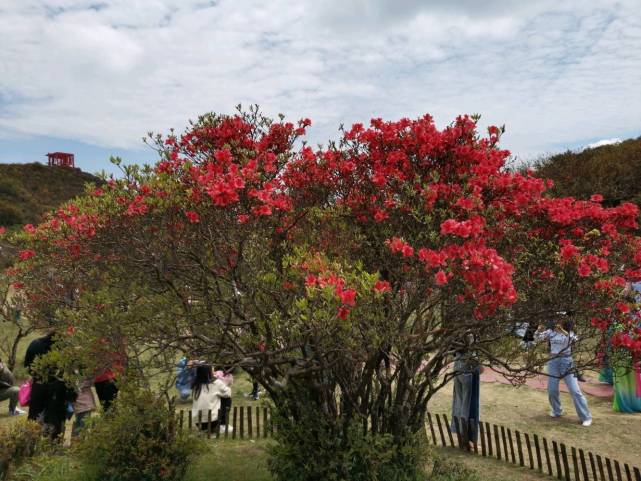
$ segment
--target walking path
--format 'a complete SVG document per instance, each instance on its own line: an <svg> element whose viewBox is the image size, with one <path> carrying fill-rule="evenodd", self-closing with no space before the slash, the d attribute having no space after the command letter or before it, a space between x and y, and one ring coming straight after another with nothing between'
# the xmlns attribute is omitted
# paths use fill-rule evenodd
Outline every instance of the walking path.
<svg viewBox="0 0 641 481"><path fill-rule="evenodd" d="M601 383L595 378L588 375L584 375L588 382L581 382L580 386L583 392L596 397L609 398L613 397L613 387L607 384ZM492 383L511 384L509 380L501 373L491 369L486 368L481 375L481 382ZM526 385L531 388L542 390L547 390L547 377L542 375L527 379ZM560 390L563 392L568 392L564 382L560 382Z"/></svg>

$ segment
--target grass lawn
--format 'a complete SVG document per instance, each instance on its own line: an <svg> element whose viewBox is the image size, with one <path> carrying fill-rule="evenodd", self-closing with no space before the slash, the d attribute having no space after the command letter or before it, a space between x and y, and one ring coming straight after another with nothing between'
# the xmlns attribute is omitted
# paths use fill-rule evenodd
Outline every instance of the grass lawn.
<svg viewBox="0 0 641 481"><path fill-rule="evenodd" d="M550 409L546 391L522 387L516 387L494 383L481 383L481 419L493 423L503 425L522 432L533 433L605 456L622 462L641 467L641 413L627 414L612 412L612 400L586 396L594 419L593 425L587 428L580 425L570 397L567 393L561 393L564 415L560 418L550 418L549 413ZM449 416L451 409L452 387L447 385L430 403L429 411L433 413L445 413Z"/></svg>
<svg viewBox="0 0 641 481"><path fill-rule="evenodd" d="M189 468L184 481L269 481L273 479L268 471L266 447L269 441L224 441L216 442L212 441L206 453L197 458ZM524 468L513 467L495 460L467 455L455 449L446 448L438 450L439 454L444 455L476 470L481 480L486 481L533 481L551 479ZM87 479L80 465L73 459L67 456L52 456L36 460L31 466L24 466L17 472L16 481L83 481Z"/></svg>

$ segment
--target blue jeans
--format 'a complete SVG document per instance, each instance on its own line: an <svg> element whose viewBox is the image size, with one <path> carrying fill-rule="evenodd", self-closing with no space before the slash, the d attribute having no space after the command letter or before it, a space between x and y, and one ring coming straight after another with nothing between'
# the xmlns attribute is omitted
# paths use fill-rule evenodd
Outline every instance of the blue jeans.
<svg viewBox="0 0 641 481"><path fill-rule="evenodd" d="M559 390L559 382L562 377L572 398L577 414L582 422L593 419L589 410L585 396L582 393L573 370L573 363L571 357L558 357L550 360L548 364L548 392L550 405L552 406L552 411L555 416L560 416L562 411Z"/></svg>

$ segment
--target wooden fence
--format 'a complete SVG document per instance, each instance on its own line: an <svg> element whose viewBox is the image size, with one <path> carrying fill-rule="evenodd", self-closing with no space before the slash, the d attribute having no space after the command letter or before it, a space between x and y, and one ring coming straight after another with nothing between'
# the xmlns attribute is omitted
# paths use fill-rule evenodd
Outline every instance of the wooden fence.
<svg viewBox="0 0 641 481"><path fill-rule="evenodd" d="M454 418L455 433L451 432L447 415L443 415L427 413L427 423L433 444L438 445L456 447L481 456L494 458L544 473L565 481L641 481L641 473L639 468L628 465L573 446L568 447L563 443L549 440L536 434L523 433L506 427L485 422L480 422L477 428L472 421L462 418ZM473 433L478 430L476 440Z"/></svg>
<svg viewBox="0 0 641 481"><path fill-rule="evenodd" d="M472 435L477 428L471 421L463 418L453 418L457 428L455 434L451 430L448 415L427 413L427 428L433 444L458 448L485 457L490 457L541 472L565 481L641 481L641 471L636 467L571 446L533 434L527 433L486 422L478 423L478 436ZM199 430L209 438L226 439L258 439L272 437L276 428L272 420L271 408L255 405L251 406L235 406L227 411L227 424L213 427L211 411L199 411L195 417L191 410L179 410L178 419L180 429ZM202 423L207 423L207 430L201 430Z"/></svg>
<svg viewBox="0 0 641 481"><path fill-rule="evenodd" d="M238 439L255 439L272 437L274 432L274 425L272 421L271 408L256 405L252 406L235 406L227 411L227 424L214 426L212 422L212 411L199 411L196 417L191 410L179 410L178 415L179 429L200 430L209 438ZM221 420L223 414L222 409L217 418ZM206 430L199 427L206 422Z"/></svg>

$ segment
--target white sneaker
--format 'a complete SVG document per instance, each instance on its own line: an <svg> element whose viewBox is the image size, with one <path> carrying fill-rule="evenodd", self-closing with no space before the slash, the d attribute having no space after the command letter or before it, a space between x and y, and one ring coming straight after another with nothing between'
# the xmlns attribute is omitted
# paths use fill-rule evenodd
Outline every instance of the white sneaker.
<svg viewBox="0 0 641 481"><path fill-rule="evenodd" d="M551 413L550 411L550 417L555 418L561 417L562 415L562 413L558 414L556 414L552 411Z"/></svg>
<svg viewBox="0 0 641 481"><path fill-rule="evenodd" d="M587 420L582 422L582 426L587 427L591 426L592 422L592 419Z"/></svg>
<svg viewBox="0 0 641 481"><path fill-rule="evenodd" d="M22 415L26 413L27 412L18 408L16 408L11 412L10 410L9 415L11 416L15 416Z"/></svg>

